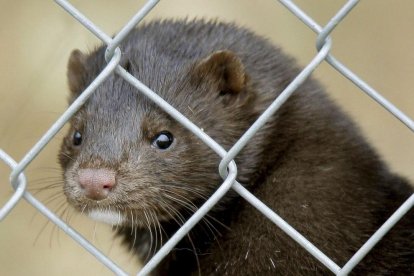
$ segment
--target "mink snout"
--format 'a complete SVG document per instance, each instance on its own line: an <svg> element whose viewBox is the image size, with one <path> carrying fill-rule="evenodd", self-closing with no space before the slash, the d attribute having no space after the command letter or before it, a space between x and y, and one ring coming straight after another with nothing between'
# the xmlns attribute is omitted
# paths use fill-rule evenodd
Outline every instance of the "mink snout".
<svg viewBox="0 0 414 276"><path fill-rule="evenodd" d="M108 169L80 169L78 172L79 184L86 197L93 200L102 200L108 197L108 196L116 184L115 171Z"/></svg>

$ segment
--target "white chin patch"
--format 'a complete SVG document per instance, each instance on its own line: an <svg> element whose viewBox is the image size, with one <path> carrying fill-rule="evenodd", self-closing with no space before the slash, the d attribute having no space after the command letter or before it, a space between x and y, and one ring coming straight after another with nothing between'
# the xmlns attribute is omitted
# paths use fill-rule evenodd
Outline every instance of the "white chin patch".
<svg viewBox="0 0 414 276"><path fill-rule="evenodd" d="M103 222L112 225L121 225L125 220L125 216L118 212L109 211L93 210L91 211L90 211L88 215L93 219L97 221Z"/></svg>

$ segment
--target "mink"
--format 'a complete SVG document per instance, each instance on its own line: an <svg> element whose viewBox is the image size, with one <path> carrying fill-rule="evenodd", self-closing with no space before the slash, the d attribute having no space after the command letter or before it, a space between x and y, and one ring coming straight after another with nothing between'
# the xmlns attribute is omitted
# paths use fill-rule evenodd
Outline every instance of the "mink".
<svg viewBox="0 0 414 276"><path fill-rule="evenodd" d="M113 74L100 86L70 121L70 128L62 143L58 159L63 169L64 190L68 203L93 218L117 226L117 231L131 251L146 263L159 249L223 182L217 170L221 158L189 131L117 74ZM344 265L363 244L413 192L413 187L404 179L391 172L351 120L326 94L323 87L312 77L305 81L255 135L235 159L238 171L237 180L340 266ZM236 24L201 20L160 20L141 25L132 31L120 46L122 53L121 66L177 109L227 150L233 145L300 72L294 60L267 40ZM152 275L330 275L328 269L231 189L153 271ZM411 209L352 271L352 275L414 275L414 213ZM106 66L104 45L86 54L74 49L68 62L69 103L73 102Z"/></svg>

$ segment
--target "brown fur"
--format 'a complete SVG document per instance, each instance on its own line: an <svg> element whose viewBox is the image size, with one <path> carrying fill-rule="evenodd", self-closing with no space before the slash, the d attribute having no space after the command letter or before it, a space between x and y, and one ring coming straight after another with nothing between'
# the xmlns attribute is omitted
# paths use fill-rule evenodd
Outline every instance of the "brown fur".
<svg viewBox="0 0 414 276"><path fill-rule="evenodd" d="M71 130L64 140L59 158L64 170L65 184L64 190L69 202L80 210L109 209L122 213L127 217L119 232L129 247L145 260L153 254L205 200L222 182L217 170L220 159L204 144L118 76L113 75L103 83L71 121ZM308 79L254 137L236 159L239 181L337 263L341 267L414 190L404 180L392 174L362 137L356 127L325 95L320 85L314 79ZM299 72L294 62L269 42L236 25L201 21L157 21L135 29L122 44L123 62L131 73L179 110L225 148L229 149ZM329 274L327 269L251 206L231 191L177 246L156 269L154 275L187 275L200 273L204 275L298 275ZM414 218L412 209L398 224L352 272L357 275L406 275L414 273ZM86 56L75 51L70 58L68 76L73 100L105 66L103 46ZM85 197L76 180L78 168L110 168L116 171L117 185L107 199L97 202ZM162 130L169 130L176 138L170 148L162 151L151 147L151 139ZM75 130L82 132L84 138L81 146L73 148L71 139Z"/></svg>

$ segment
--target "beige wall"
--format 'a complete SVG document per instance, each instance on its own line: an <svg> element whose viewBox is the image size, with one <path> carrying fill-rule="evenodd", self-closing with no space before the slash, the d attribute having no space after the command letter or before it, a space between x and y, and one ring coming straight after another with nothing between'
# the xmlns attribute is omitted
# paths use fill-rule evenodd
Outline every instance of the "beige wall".
<svg viewBox="0 0 414 276"><path fill-rule="evenodd" d="M52 1L1 0L0 8L0 147L19 161L65 109L66 88L65 67L69 53L73 48L90 49L100 42ZM414 61L414 1L365 0L361 2L333 34L333 54L410 116L414 117L413 75ZM25 202L21 202L5 220L0 223L0 275L112 275L109 271L39 214ZM268 0L252 1L195 1L162 1L147 19L171 17L205 17L237 22L254 30L280 45L290 54L297 58L300 64L305 65L315 54L315 35L306 27L275 1ZM325 63L314 73L339 104L354 117L366 135L394 170L414 181L412 166L414 159L414 137L409 130L357 89ZM57 187L39 195L44 201L56 192L58 197L48 205L52 210L65 211L64 197L60 194L58 166L56 162L57 147L63 134L59 133L53 141L27 169L30 190L56 183ZM71 1L108 34L114 33L131 17L143 1L79 1ZM119 241L114 241L109 227L91 222L69 210L70 223L103 251L132 273L138 269L134 259L119 246ZM321 0L317 1L296 0L298 4L321 24L325 24L344 1ZM0 206L12 193L8 183L9 170L0 162Z"/></svg>

